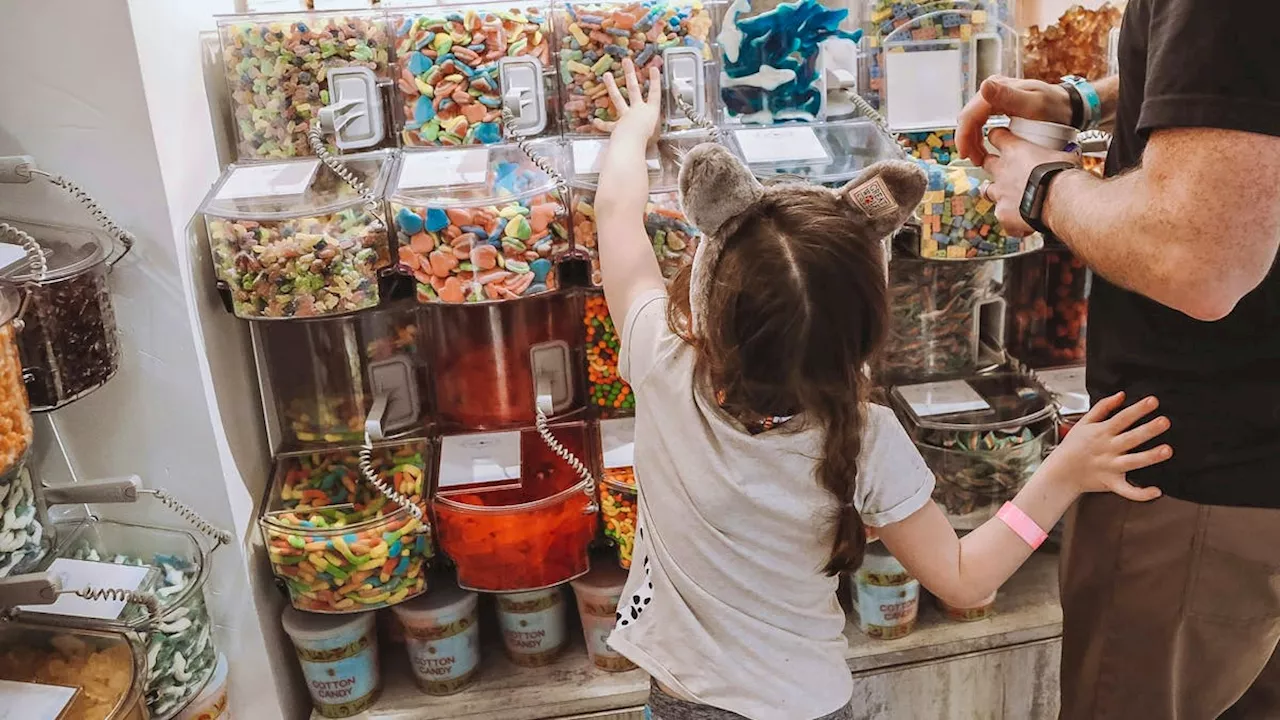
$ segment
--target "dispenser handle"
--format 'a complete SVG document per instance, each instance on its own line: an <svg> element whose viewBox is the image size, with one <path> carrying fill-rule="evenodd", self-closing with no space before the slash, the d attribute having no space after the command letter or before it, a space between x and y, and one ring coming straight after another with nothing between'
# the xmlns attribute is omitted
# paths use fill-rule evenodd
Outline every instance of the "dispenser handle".
<svg viewBox="0 0 1280 720"><path fill-rule="evenodd" d="M0 578L0 609L8 609L23 605L48 605L54 603L62 591L61 579L52 572L24 574Z"/></svg>
<svg viewBox="0 0 1280 720"><path fill-rule="evenodd" d="M538 58L530 56L504 57L499 62L499 81L504 107L510 111L513 117L507 125L508 133L519 138L541 133L547 127L546 99L542 65Z"/></svg>
<svg viewBox="0 0 1280 720"><path fill-rule="evenodd" d="M380 441L384 439L383 418L386 413L389 401L389 394L377 394L365 419L365 433L370 442Z"/></svg>
<svg viewBox="0 0 1280 720"><path fill-rule="evenodd" d="M56 505L106 503L131 503L136 502L142 483L140 478L137 474L118 477L98 479L61 486L43 488L43 495L47 505Z"/></svg>

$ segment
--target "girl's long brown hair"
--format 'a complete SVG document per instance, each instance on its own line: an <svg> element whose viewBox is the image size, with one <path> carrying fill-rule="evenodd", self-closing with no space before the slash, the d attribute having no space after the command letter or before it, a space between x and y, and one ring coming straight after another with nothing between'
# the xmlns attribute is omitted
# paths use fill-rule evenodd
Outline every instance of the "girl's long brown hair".
<svg viewBox="0 0 1280 720"><path fill-rule="evenodd" d="M823 570L829 575L858 568L865 550L864 524L853 505L869 381L864 370L882 344L887 330L886 282L880 241L857 238L855 208L837 194L806 188L793 193L769 192L734 223L715 273L701 337L690 333L689 267L676 276L670 289L668 319L671 329L695 347L697 375L723 394L722 407L733 416L744 420L797 413L825 428L824 452L818 468L819 481L839 502L831 554Z"/></svg>

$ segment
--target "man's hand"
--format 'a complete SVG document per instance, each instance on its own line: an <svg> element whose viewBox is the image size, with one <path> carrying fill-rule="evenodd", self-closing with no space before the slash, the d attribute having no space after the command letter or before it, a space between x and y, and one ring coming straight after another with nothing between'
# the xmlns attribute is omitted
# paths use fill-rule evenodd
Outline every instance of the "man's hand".
<svg viewBox="0 0 1280 720"><path fill-rule="evenodd" d="M1018 80L1000 76L991 76L982 83L980 89L961 112L958 119L957 148L961 156L970 160L976 165L983 165L987 157L983 144L983 127L993 114L1069 124L1071 119L1070 98L1065 88L1035 80Z"/></svg>
<svg viewBox="0 0 1280 720"><path fill-rule="evenodd" d="M992 143L999 151L1000 155L986 155L983 167L991 176L991 180L985 191L985 196L996 204L996 216L1007 234L1020 237L1034 232L1022 219L1020 208L1021 199L1031 172L1039 165L1050 162L1063 161L1079 163L1079 156L1075 154L1051 151L1019 138L1003 127L992 130L989 137Z"/></svg>

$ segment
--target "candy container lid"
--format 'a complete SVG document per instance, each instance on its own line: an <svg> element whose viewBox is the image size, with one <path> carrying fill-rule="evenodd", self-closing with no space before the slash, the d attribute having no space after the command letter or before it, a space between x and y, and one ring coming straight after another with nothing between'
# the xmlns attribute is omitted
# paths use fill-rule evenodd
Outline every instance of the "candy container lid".
<svg viewBox="0 0 1280 720"><path fill-rule="evenodd" d="M387 197L393 201L408 205L465 206L506 201L552 192L557 186L556 179L531 161L517 146L504 144L440 149L412 149L404 152L388 186ZM535 142L537 154L558 173L563 174L568 169L564 159L565 149L559 142Z"/></svg>
<svg viewBox="0 0 1280 720"><path fill-rule="evenodd" d="M650 194L677 191L681 157L696 146L713 140L708 134L684 133L678 136L664 137L648 149L646 159L649 174ZM573 187L594 190L598 187L600 168L608 138L575 138L567 141L570 171L569 182Z"/></svg>
<svg viewBox="0 0 1280 720"><path fill-rule="evenodd" d="M731 151L746 163L757 177L764 179L776 176L796 176L818 183L841 183L851 179L874 162L887 159L901 159L903 154L890 137L870 120L855 119L807 125L786 125L771 127L741 127L726 133Z"/></svg>
<svg viewBox="0 0 1280 720"><path fill-rule="evenodd" d="M616 594L621 592L627 580L628 572L614 563L593 563L591 571L586 575L575 580L570 583L576 593L580 593L593 595Z"/></svg>
<svg viewBox="0 0 1280 720"><path fill-rule="evenodd" d="M82 691L90 682L100 688L109 685L103 674L110 670L129 676L129 681L118 690L112 690L112 697L89 697L81 691L67 698L70 707L102 703L104 712L98 716L111 720L139 717L143 706L144 679L147 673L147 655L135 635L105 631L48 627L42 624L17 621L0 623L0 681L37 684L37 689ZM34 652L44 648L58 657L50 659L50 664L56 664L57 678L42 677L38 674L50 671ZM80 664L79 659L87 661L93 657L97 662ZM42 717L64 717L56 712ZM127 658L119 649L127 651Z"/></svg>
<svg viewBox="0 0 1280 720"><path fill-rule="evenodd" d="M858 573L864 572L884 574L901 574L907 572L904 566L881 543L868 544L862 564L859 568Z"/></svg>
<svg viewBox="0 0 1280 720"><path fill-rule="evenodd" d="M362 204L365 199L351 185L315 158L299 158L267 163L231 164L222 174L202 203L199 213L221 218L260 220L277 220L324 215ZM341 163L377 197L381 198L394 165L394 154L384 150L341 157Z"/></svg>
<svg viewBox="0 0 1280 720"><path fill-rule="evenodd" d="M1034 379L1015 372L999 372L965 379L894 387L890 392L891 400L897 412L909 422L909 429L924 429L954 431L982 431L1018 428L1052 417L1055 411L1050 394Z"/></svg>
<svg viewBox="0 0 1280 720"><path fill-rule="evenodd" d="M104 261L108 255L109 241L91 230L82 228L47 224L33 221L4 219L5 222L28 233L38 242L44 252L47 269L43 282L51 282L74 276ZM18 284L38 281L38 276L27 262L14 265L0 273L0 282Z"/></svg>
<svg viewBox="0 0 1280 720"><path fill-rule="evenodd" d="M475 611L478 604L478 597L477 593L461 589L457 586L455 574L450 573L432 575L429 584L431 591L415 599L396 605L391 608L401 619L409 622L434 620L441 614L469 614Z"/></svg>
<svg viewBox="0 0 1280 720"><path fill-rule="evenodd" d="M297 610L291 607L286 607L282 615L282 625L287 633L296 641L322 641L353 630L369 633L373 631L377 613L373 611L347 615L340 615L308 613Z"/></svg>
<svg viewBox="0 0 1280 720"><path fill-rule="evenodd" d="M547 597L553 597L561 592L563 585L557 585L550 587L536 590L508 593L497 593L498 599L512 603L522 603L535 601ZM498 606L499 612L503 612L503 606L501 601Z"/></svg>

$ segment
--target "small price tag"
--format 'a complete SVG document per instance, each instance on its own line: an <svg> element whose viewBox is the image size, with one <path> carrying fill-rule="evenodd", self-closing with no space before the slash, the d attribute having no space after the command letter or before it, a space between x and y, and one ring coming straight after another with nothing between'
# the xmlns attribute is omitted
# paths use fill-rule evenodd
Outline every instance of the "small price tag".
<svg viewBox="0 0 1280 720"><path fill-rule="evenodd" d="M222 200L232 200L258 198L296 196L304 194L310 187L321 162L317 159L309 161L284 163L269 165L249 165L235 168L220 188L216 198Z"/></svg>
<svg viewBox="0 0 1280 720"><path fill-rule="evenodd" d="M1086 385L1084 367L1069 367L1038 372L1037 376L1046 389L1053 395L1062 415L1067 416L1082 415L1090 409L1090 400Z"/></svg>
<svg viewBox="0 0 1280 720"><path fill-rule="evenodd" d="M989 410L990 406L965 380L920 384L902 387L898 389L903 399L907 401L918 417L925 417L954 414L965 412Z"/></svg>
<svg viewBox="0 0 1280 720"><path fill-rule="evenodd" d="M608 141L597 139L584 139L572 141L573 164L575 173L579 175L590 175L599 174L601 161ZM659 157L655 156L646 156L646 164L649 170L659 170L661 166Z"/></svg>
<svg viewBox="0 0 1280 720"><path fill-rule="evenodd" d="M60 720L79 692L78 688L55 685L0 680L0 720Z"/></svg>
<svg viewBox="0 0 1280 720"><path fill-rule="evenodd" d="M454 492L479 488L496 489L493 485L500 484L505 487L518 484L521 477L521 433L509 432L454 436L447 436L442 439L439 490Z"/></svg>
<svg viewBox="0 0 1280 720"><path fill-rule="evenodd" d="M634 467L634 446L635 424L634 418L601 419L600 426L603 464L605 469L626 468Z"/></svg>
<svg viewBox="0 0 1280 720"><path fill-rule="evenodd" d="M482 184L487 181L489 166L489 152L486 147L455 150L404 153L400 173L399 189L404 190L433 187Z"/></svg>
<svg viewBox="0 0 1280 720"><path fill-rule="evenodd" d="M830 162L830 156L812 128L804 127L778 127L774 128L742 129L735 131L735 136L748 164L783 162L811 162L815 161Z"/></svg>
<svg viewBox="0 0 1280 720"><path fill-rule="evenodd" d="M60 579L63 590L76 590L86 588L136 591L142 586L152 569L150 567L88 561L65 558L58 558L49 566L48 571ZM118 620L127 604L122 600L89 600L71 595L61 595L52 605L25 605L18 609L29 612L106 620Z"/></svg>

